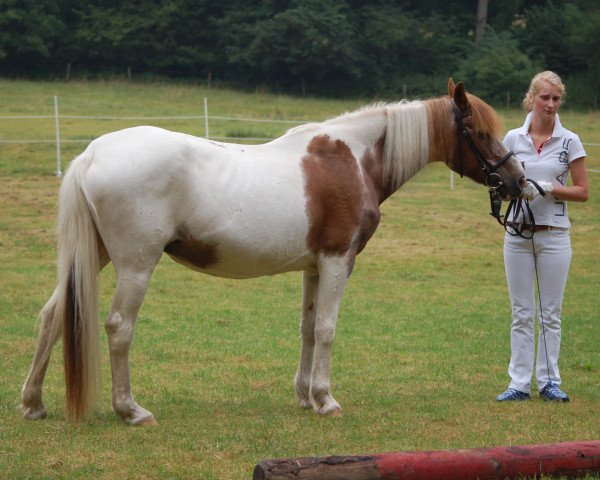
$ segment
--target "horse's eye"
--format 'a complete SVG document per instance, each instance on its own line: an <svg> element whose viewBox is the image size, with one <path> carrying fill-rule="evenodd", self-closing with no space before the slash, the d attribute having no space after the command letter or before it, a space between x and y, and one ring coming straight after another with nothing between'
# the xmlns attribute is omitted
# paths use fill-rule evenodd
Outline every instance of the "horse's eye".
<svg viewBox="0 0 600 480"><path fill-rule="evenodd" d="M489 140L489 136L487 133L483 132L477 132L477 136L479 140L483 141L487 141Z"/></svg>

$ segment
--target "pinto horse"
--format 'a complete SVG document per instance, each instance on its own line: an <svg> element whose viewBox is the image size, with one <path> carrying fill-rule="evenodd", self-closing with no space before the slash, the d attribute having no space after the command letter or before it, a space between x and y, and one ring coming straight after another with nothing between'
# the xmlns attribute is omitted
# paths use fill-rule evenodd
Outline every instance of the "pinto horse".
<svg viewBox="0 0 600 480"><path fill-rule="evenodd" d="M482 184L492 169L503 198L518 198L526 177L520 164L498 139L498 123L494 110L479 98L465 92L463 83L449 82L449 95L427 100L374 105L324 122L295 127L281 137L263 145L243 145L220 143L151 127L137 127L111 133L94 140L71 164L60 187L58 225L58 284L42 311L39 338L30 370L22 390L23 416L36 420L48 415L42 399L42 385L53 346L62 334L68 418L80 421L94 402L99 383L98 273L111 261L116 273L116 291L106 322L112 374L112 404L115 412L129 424L155 424L154 415L136 403L132 394L129 364L129 352L137 316L152 272L164 252L183 265L207 274L230 278L249 278L291 271L303 271L300 360L294 383L299 404L320 414L337 414L342 409L330 392L330 356L341 297L355 260L375 231L380 219L380 204L429 163L438 161Z"/></svg>

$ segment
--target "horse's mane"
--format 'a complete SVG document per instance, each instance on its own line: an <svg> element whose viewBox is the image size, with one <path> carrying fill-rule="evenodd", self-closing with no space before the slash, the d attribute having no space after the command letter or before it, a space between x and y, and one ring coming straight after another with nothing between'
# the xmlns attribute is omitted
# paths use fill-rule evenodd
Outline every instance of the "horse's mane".
<svg viewBox="0 0 600 480"><path fill-rule="evenodd" d="M497 138L499 137L502 131L502 125L494 109L478 97L471 94L467 93L467 97L471 106L472 111L473 125L476 132L481 133L488 134Z"/></svg>
<svg viewBox="0 0 600 480"><path fill-rule="evenodd" d="M387 124L383 161L383 176L391 180L391 188L394 190L398 188L425 166L429 158L430 148L427 111L422 101L408 101L404 100L398 103L385 105Z"/></svg>

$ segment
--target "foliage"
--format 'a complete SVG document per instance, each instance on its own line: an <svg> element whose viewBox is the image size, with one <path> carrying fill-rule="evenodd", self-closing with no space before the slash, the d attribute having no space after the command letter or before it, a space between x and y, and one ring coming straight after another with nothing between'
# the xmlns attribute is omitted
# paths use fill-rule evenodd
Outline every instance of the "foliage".
<svg viewBox="0 0 600 480"><path fill-rule="evenodd" d="M512 98L514 104L519 105L523 94L527 90L531 77L542 68L518 49L518 43L507 31L497 34L489 27L482 44L473 47L471 52L461 64L458 77L465 80L470 89L487 100L501 104Z"/></svg>
<svg viewBox="0 0 600 480"><path fill-rule="evenodd" d="M61 35L65 32L66 26L60 18L60 11L55 2L49 1L27 0L0 0L0 61L5 60L4 67L19 70L24 67L34 65L41 60L43 61L49 58L54 48L60 43ZM12 66L8 61L16 61Z"/></svg>
<svg viewBox="0 0 600 480"><path fill-rule="evenodd" d="M239 10L228 17L226 23L230 37L228 43L227 58L230 63L238 66L252 80L259 83L275 82L286 87L297 85L303 81L324 85L337 79L338 86L346 83L350 85L358 80L360 71L356 57L356 43L348 18L349 13L345 4L334 0L293 0L284 10L277 4L265 3L270 9L263 6L264 12L254 23L245 23L246 9Z"/></svg>
<svg viewBox="0 0 600 480"><path fill-rule="evenodd" d="M485 71L478 76L491 101L504 101L508 92L512 99L523 81L512 82L516 74L506 71L522 65L527 73L534 67L556 70L567 82L576 77L582 97L571 97L570 104L581 106L594 104L588 95L600 87L600 6L596 0L495 0L489 4L487 21L492 42L501 50L491 55L489 48L474 52L475 3L456 0L221 0L127 0L120 2L109 0L78 1L74 0L0 0L0 71L5 75L33 77L64 76L67 64L71 64L74 75L132 70L136 74L147 72L167 77L210 78L240 87L262 87L287 92L342 96L384 94L397 95L404 91L405 84L432 76L457 76L457 72L473 74L483 67ZM431 90L426 82L409 86L408 90L433 94L439 87ZM490 70L498 59L500 68L494 76Z"/></svg>

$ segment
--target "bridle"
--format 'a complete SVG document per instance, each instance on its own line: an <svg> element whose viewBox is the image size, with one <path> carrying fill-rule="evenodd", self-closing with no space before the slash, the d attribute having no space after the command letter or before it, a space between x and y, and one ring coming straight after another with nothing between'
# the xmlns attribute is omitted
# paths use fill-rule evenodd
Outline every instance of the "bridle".
<svg viewBox="0 0 600 480"><path fill-rule="evenodd" d="M515 154L511 150L494 164L487 158L483 155L475 143L464 123L464 118L472 115L472 111L462 112L458 107L452 98L451 103L454 117L458 127L457 135L460 137L461 133L467 143L470 149L478 161L485 175L484 184L491 190L498 190L503 184L501 176L495 171L500 167L511 157ZM458 172L463 178L463 166L461 160L459 167Z"/></svg>
<svg viewBox="0 0 600 480"><path fill-rule="evenodd" d="M458 127L457 132L458 137L463 137L482 168L485 177L484 181L484 185L488 187L490 197L491 215L502 225L506 228L506 221L502 219L501 211L502 201L502 196L499 191L504 184L500 175L496 171L500 167L510 158L515 154L511 150L507 153L495 163L493 163L481 153L466 127L464 123L464 119L472 114L472 111L463 112L460 110L453 99L451 99L451 104L454 117ZM462 178L464 173L461 159L458 168L458 172Z"/></svg>
<svg viewBox="0 0 600 480"><path fill-rule="evenodd" d="M528 201L521 198L510 200L505 215L501 215L502 197L499 190L504 185L500 175L495 171L508 160L514 154L511 150L501 158L497 163L493 164L485 158L473 140L464 123L463 119L471 115L471 111L461 112L453 99L451 99L453 114L458 127L457 136L462 135L481 166L485 175L484 183L488 188L490 197L491 215L502 225L508 234L528 239L532 238L535 230L535 220ZM527 179L539 192L541 196L546 196L546 192L533 180ZM459 175L463 177L462 159L458 169ZM523 233L528 230L530 234ZM509 219L512 212L512 220Z"/></svg>

